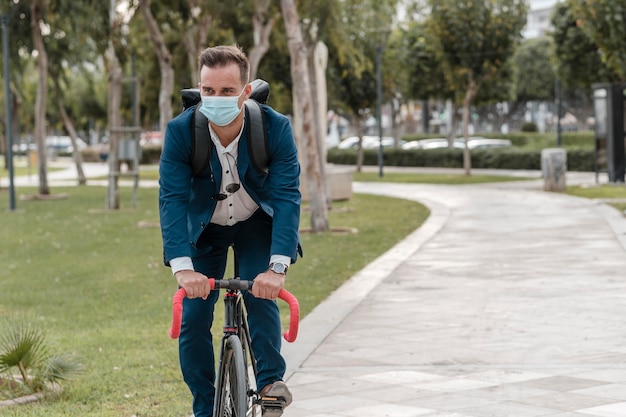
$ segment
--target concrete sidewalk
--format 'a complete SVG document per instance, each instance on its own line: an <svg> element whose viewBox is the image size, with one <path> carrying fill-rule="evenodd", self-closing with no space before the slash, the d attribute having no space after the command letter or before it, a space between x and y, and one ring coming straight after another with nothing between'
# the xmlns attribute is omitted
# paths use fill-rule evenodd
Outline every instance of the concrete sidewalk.
<svg viewBox="0 0 626 417"><path fill-rule="evenodd" d="M542 191L542 180L463 186L409 185L355 182L353 191L413 199L427 205L433 213L424 225L352 278L303 320L298 342L284 345L284 352L289 365L288 382L295 399L283 417L436 417L478 417L549 416L553 417L626 416L626 218L612 208L590 200ZM595 182L594 174L568 174L568 183Z"/></svg>

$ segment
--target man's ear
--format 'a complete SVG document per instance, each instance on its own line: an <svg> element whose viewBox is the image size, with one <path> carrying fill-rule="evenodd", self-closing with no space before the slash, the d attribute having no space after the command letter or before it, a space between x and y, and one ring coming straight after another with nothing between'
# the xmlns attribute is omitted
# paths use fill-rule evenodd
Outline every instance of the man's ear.
<svg viewBox="0 0 626 417"><path fill-rule="evenodd" d="M244 89L244 93L245 97L246 100L250 98L252 91L252 87L251 83L247 83Z"/></svg>

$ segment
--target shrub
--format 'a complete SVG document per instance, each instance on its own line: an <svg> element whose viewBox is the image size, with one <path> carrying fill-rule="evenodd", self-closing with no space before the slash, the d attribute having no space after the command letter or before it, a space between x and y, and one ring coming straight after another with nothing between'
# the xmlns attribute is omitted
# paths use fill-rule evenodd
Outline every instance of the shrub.
<svg viewBox="0 0 626 417"><path fill-rule="evenodd" d="M520 129L523 132L538 132L538 128L536 124L533 122L527 122L523 123Z"/></svg>
<svg viewBox="0 0 626 417"><path fill-rule="evenodd" d="M541 148L528 145L521 148L516 147L510 148L491 148L477 149L470 151L473 168L535 170L541 169ZM399 149L384 149L383 160L384 165L389 166L437 167L448 168L463 168L463 150L459 149L441 148L428 150L418 149L407 150ZM581 171L590 172L594 171L594 150L587 147L571 147L567 149L568 171ZM338 164L352 165L356 164L356 150L348 150L330 149L327 158L328 162ZM365 150L363 164L373 166L378 165L378 154L376 150ZM553 143L543 147L554 147ZM541 137L538 141L545 142Z"/></svg>
<svg viewBox="0 0 626 417"><path fill-rule="evenodd" d="M21 318L11 321L6 319L4 324L0 329L0 400L4 397L9 399L29 394L45 391L49 384L55 384L80 371L81 365L68 355L53 354L44 334L38 326L26 318Z"/></svg>

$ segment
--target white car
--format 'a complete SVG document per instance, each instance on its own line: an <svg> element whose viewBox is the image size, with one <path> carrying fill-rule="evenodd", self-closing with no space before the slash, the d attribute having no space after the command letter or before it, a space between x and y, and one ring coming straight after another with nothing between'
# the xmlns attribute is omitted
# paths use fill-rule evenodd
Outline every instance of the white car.
<svg viewBox="0 0 626 417"><path fill-rule="evenodd" d="M445 148L449 147L448 139L444 138L434 138L430 139L426 139L406 142L402 147L402 149L428 149ZM453 147L461 149L464 147L464 142L457 139L453 142Z"/></svg>
<svg viewBox="0 0 626 417"><path fill-rule="evenodd" d="M502 147L512 147L512 141L507 139L489 139L481 137L469 137L468 140L468 148L471 149L485 148Z"/></svg>
<svg viewBox="0 0 626 417"><path fill-rule="evenodd" d="M71 139L69 136L48 136L45 141L47 150L52 150L58 153L73 153L73 147ZM79 151L87 147L87 144L81 139L77 137L76 142Z"/></svg>
<svg viewBox="0 0 626 417"><path fill-rule="evenodd" d="M401 147L404 149L427 149L444 148L449 147L447 138L433 138L407 142ZM489 139L481 137L468 137L468 149L472 149L496 147L508 147L512 146L512 142L507 139ZM464 149L465 145L464 139L460 138L456 138L453 143L453 147L459 149Z"/></svg>
<svg viewBox="0 0 626 417"><path fill-rule="evenodd" d="M342 149L354 149L358 148L359 139L358 136L351 136L344 139L338 144L337 148ZM362 143L363 149L375 149L379 147L381 142L379 136L363 136L363 141ZM382 139L382 147L393 147L395 142L393 137L384 136ZM404 140L399 140L400 145L404 145Z"/></svg>

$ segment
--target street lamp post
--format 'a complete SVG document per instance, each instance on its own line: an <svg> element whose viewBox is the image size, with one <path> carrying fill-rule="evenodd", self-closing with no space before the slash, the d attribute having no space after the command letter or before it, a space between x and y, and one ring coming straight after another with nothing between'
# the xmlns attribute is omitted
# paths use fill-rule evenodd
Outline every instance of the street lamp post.
<svg viewBox="0 0 626 417"><path fill-rule="evenodd" d="M377 91L377 107L376 105L377 122L379 137L378 160L379 173L379 177L383 177L383 140L382 117L382 58L383 46L381 45L376 48L377 55L376 56L376 69Z"/></svg>
<svg viewBox="0 0 626 417"><path fill-rule="evenodd" d="M558 78L555 81L555 93L557 105L557 111L556 109L557 115L557 147L561 147L562 131L561 119L562 105L562 101L561 84Z"/></svg>
<svg viewBox="0 0 626 417"><path fill-rule="evenodd" d="M11 99L9 63L9 42L8 38L9 34L8 26L9 22L9 16L3 14L0 19L3 29L3 54L4 68L5 90L5 102L6 124L7 150L7 159L9 179L9 207L10 211L15 211L15 206L14 172L13 161L13 141L12 122Z"/></svg>

